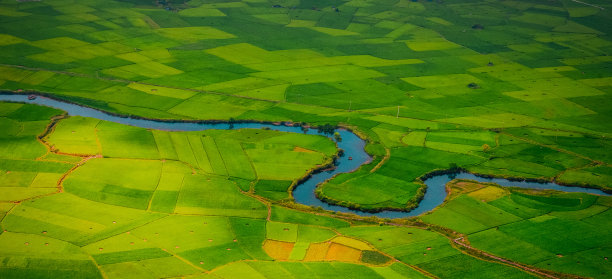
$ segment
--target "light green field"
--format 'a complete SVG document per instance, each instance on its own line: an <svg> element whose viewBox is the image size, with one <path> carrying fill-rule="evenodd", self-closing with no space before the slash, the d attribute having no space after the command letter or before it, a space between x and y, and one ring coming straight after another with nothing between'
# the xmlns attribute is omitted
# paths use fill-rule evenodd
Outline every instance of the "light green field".
<svg viewBox="0 0 612 279"><path fill-rule="evenodd" d="M171 120L239 120L303 122L312 126L329 124L349 127L367 140L366 150L375 158L355 173L339 175L316 190L330 202L369 210L414 208L425 189L418 179L434 170L458 168L485 175L545 180L610 190L612 156L610 124L612 6L605 1L406 1L343 0L151 1L147 0L0 1L0 89L12 91L32 90L116 114ZM313 214L313 209L293 204L288 187L310 170L330 161L337 150L328 138L259 130L180 132L150 130L73 116L58 121L48 135L42 135L53 116L63 112L36 106L0 102L0 278L137 278L249 278L355 278L417 278L431 274L439 278L530 277L521 270L471 257L450 246L448 239L433 231L373 226L367 222ZM606 263L610 240L606 236L609 201L602 198L583 208L575 200L592 201L590 196L555 196L549 199L530 194L483 191L472 195L461 195L421 220L467 234L476 249L540 268L587 277L610 277ZM311 243L328 240L334 230L364 239L399 262L378 266L334 261L334 255L319 257L330 262L303 262ZM266 239L291 241L273 248L290 262L278 262L261 247ZM268 231L268 224L287 224L291 231ZM365 257L374 262L383 258L374 253ZM315 249L327 252L324 242Z"/></svg>

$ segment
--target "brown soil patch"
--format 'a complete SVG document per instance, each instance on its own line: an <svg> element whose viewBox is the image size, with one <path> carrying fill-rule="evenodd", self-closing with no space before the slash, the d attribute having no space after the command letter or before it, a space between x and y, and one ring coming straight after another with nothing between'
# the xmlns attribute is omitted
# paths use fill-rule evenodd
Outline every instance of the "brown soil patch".
<svg viewBox="0 0 612 279"><path fill-rule="evenodd" d="M325 258L327 260L339 261L348 262L359 262L361 255L362 250L360 250L336 243L332 243L329 248L327 254Z"/></svg>
<svg viewBox="0 0 612 279"><path fill-rule="evenodd" d="M277 260L288 260L291 253L295 244L295 243L291 242L287 242L272 240L266 240L263 245L264 251L271 257Z"/></svg>
<svg viewBox="0 0 612 279"><path fill-rule="evenodd" d="M292 150L295 152L302 152L311 153L316 152L308 149L307 149L297 146Z"/></svg>

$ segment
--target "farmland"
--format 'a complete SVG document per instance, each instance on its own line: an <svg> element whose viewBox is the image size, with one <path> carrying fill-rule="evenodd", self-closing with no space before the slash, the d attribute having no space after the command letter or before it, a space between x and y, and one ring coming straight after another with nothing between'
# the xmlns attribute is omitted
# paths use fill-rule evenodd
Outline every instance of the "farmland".
<svg viewBox="0 0 612 279"><path fill-rule="evenodd" d="M424 222L447 227L462 234L472 246L506 258L545 269L561 272L571 272L585 277L606 278L612 272L607 266L607 254L610 250L610 236L607 229L610 225L609 214L610 197L585 194L511 188L505 189L495 185L480 184L460 181L451 183L449 187L453 193L441 209L419 217Z"/></svg>
<svg viewBox="0 0 612 279"><path fill-rule="evenodd" d="M349 128L365 140L371 162L350 173L339 174L315 189L318 197L330 203L372 212L388 209L406 211L415 208L427 190L423 181L431 172L458 169L487 176L552 182L612 191L612 58L612 4L606 1L538 0L497 1L351 0L211 0L170 1L138 0L58 0L26 1L0 0L0 88L3 94L39 94L120 115L162 120L295 122L310 128L327 124ZM559 193L499 188L493 185L454 184L448 201L430 214L398 221L335 214L295 203L290 189L308 173L331 163L339 150L328 137L254 129L211 130L187 132L144 129L92 118L64 115L63 111L39 106L0 101L0 278L122 278L129 274L135 278L209 278L349 277L354 273L366 278L519 278L543 275L484 256L489 254L561 277L567 274L599 278L609 277L609 198L579 193ZM453 241L462 235L473 251Z"/></svg>

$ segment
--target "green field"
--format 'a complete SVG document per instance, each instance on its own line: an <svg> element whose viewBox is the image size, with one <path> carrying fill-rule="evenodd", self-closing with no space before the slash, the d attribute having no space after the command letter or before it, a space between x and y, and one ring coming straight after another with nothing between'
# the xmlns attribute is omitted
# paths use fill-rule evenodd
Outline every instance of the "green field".
<svg viewBox="0 0 612 279"><path fill-rule="evenodd" d="M585 277L606 278L612 271L607 267L605 254L611 251L608 229L610 227L609 212L612 199L608 197L577 193L568 193L519 189L504 189L497 186L473 184L469 182L460 182L451 185L451 190L458 193L438 210L419 218L425 222L443 226L466 235L472 245L477 248L519 262L554 271L577 274Z"/></svg>
<svg viewBox="0 0 612 279"><path fill-rule="evenodd" d="M11 93L35 92L120 115L169 120L293 121L315 126L327 124L349 127L367 141L366 150L374 159L355 172L338 175L316 189L317 196L327 202L369 211L413 209L426 191L421 179L433 171L459 168L482 175L547 181L612 191L612 58L612 4L603 0L430 1L420 0L84 0L0 1L0 90ZM475 249L540 269L595 278L609 277L609 199L583 194L543 193L492 188L463 190L435 212L403 222L419 228L386 226L379 220L334 215L294 203L289 189L313 168L330 163L338 150L329 138L254 129L177 132L144 129L83 117L61 115L62 111L38 106L0 102L0 278L153 278L328 278L417 278L424 277L457 278L529 277L535 275L467 252L450 244L449 236L466 235ZM372 250L335 242L341 235L356 238Z"/></svg>

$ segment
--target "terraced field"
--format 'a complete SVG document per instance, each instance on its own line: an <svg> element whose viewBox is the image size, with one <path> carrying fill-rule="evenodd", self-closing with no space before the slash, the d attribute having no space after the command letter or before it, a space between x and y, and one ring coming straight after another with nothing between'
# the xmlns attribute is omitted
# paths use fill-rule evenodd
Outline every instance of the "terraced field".
<svg viewBox="0 0 612 279"><path fill-rule="evenodd" d="M10 95L34 92L116 114L168 120L284 121L348 127L367 140L366 150L374 160L353 173L341 174L317 188L317 195L328 202L366 211L411 210L426 192L422 179L435 170L461 169L483 175L546 181L612 190L612 97L612 4L603 0L432 1L412 0L219 0L161 1L141 0L58 0L24 1L0 0L0 90ZM610 277L607 262L610 250L607 198L583 194L542 193L471 185L431 214L408 220L380 220L335 214L295 204L288 189L314 168L330 163L337 151L332 141L322 136L297 135L258 129L191 132L148 130L90 118L61 116L62 111L31 105L0 102L0 278L126 278L218 277L223 278L334 277L411 278L415 277L470 278L553 276ZM487 257L491 254L522 266Z"/></svg>

